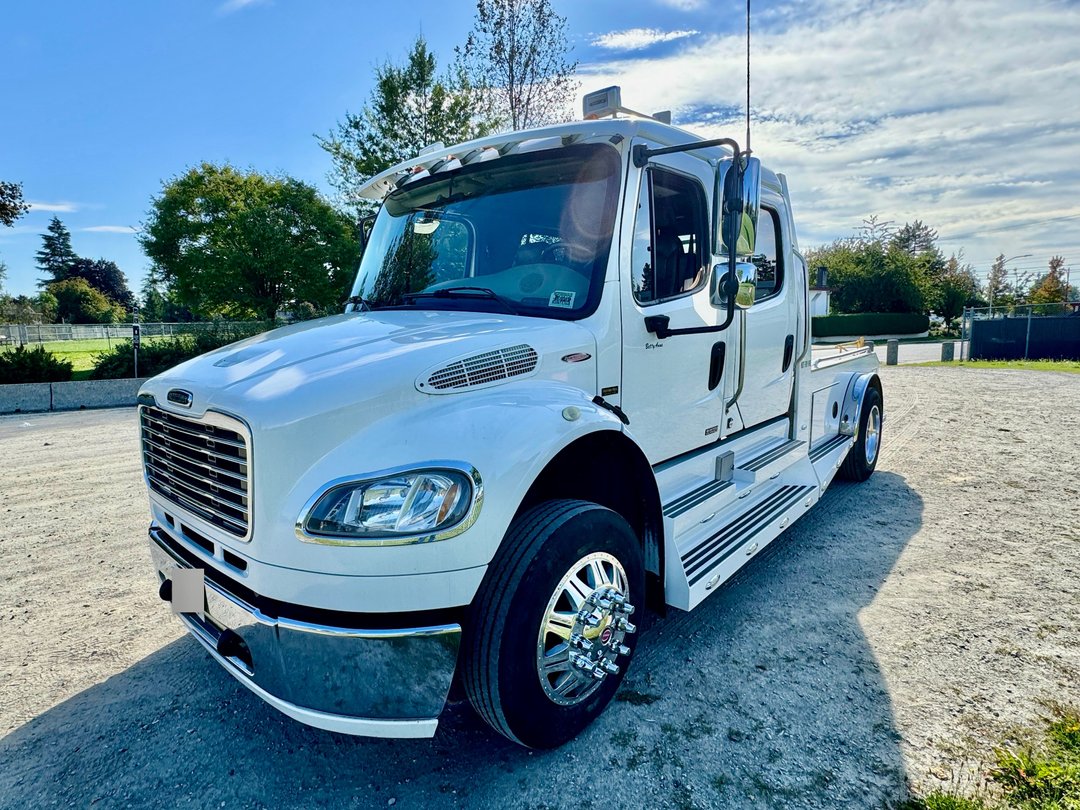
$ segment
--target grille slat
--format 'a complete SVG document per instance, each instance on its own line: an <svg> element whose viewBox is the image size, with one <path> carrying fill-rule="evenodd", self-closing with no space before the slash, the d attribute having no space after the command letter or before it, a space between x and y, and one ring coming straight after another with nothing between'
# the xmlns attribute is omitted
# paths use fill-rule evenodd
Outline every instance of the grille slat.
<svg viewBox="0 0 1080 810"><path fill-rule="evenodd" d="M246 435L230 426L236 421L218 414L209 413L203 421L178 416L144 405L140 410L144 471L151 490L189 512L231 534L246 539L249 533L251 508L248 474L249 447Z"/></svg>
<svg viewBox="0 0 1080 810"><path fill-rule="evenodd" d="M240 464L246 463L246 459L242 457L219 452L216 448L206 447L201 447L191 443L157 431L145 425L143 427L144 431L155 436L169 447L174 444L187 449L193 451L224 460Z"/></svg>
<svg viewBox="0 0 1080 810"><path fill-rule="evenodd" d="M160 426L161 431L168 434L170 430L176 430L199 439L205 438L209 436L215 443L224 446L229 446L243 450L246 446L244 442L206 432L198 432L183 427L171 422L165 422L148 417L148 422L154 425Z"/></svg>
<svg viewBox="0 0 1080 810"><path fill-rule="evenodd" d="M181 481L168 477L168 481L160 481L158 473L152 472L148 474L160 485L168 489L174 494L185 498L190 502L198 503L201 508L222 519L242 526L244 509L240 507L233 507L226 503L217 502L212 505L205 502L213 499L205 494ZM227 514L215 507L235 511L239 516Z"/></svg>
<svg viewBox="0 0 1080 810"><path fill-rule="evenodd" d="M247 492L228 485L184 470L167 462L163 462L158 458L152 462L147 460L147 465L150 469L154 469L166 476L179 476L181 480L198 489L202 487L208 488L213 494L226 493L235 497L231 500L239 506L245 506L244 501L247 497ZM159 468L158 464L164 465Z"/></svg>
<svg viewBox="0 0 1080 810"><path fill-rule="evenodd" d="M483 385L517 376L528 374L536 369L538 362L538 353L527 343L515 346L483 353L454 362L430 374L426 384L437 391L450 391Z"/></svg>
<svg viewBox="0 0 1080 810"><path fill-rule="evenodd" d="M239 472L229 472L216 466L200 462L194 461L185 457L174 456L170 461L171 464L175 464L179 469L187 469L185 465L192 467L196 467L219 476L227 476L234 480L241 486L246 486L246 476ZM170 452L168 448L144 437L142 441L144 444L148 444L160 451L167 453ZM202 473L196 473L195 474L202 475ZM160 452L158 456L160 459Z"/></svg>

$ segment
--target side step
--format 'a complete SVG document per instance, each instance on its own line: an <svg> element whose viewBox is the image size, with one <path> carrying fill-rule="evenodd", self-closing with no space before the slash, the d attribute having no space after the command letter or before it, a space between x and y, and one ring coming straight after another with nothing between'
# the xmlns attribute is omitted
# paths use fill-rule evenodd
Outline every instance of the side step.
<svg viewBox="0 0 1080 810"><path fill-rule="evenodd" d="M814 448L810 450L809 455L811 462L816 462L833 451L842 446L851 442L854 437L843 435L837 435Z"/></svg>
<svg viewBox="0 0 1080 810"><path fill-rule="evenodd" d="M733 481L723 481L713 480L689 492L664 506L663 512L665 517L676 518L733 485Z"/></svg>
<svg viewBox="0 0 1080 810"><path fill-rule="evenodd" d="M740 512L730 516L728 522L717 530L710 530L701 538L690 542L678 552L678 557L669 568L668 575L667 602L687 611L700 603L715 587L732 576L750 557L770 542L817 501L820 489L814 485L793 485L771 484Z"/></svg>
<svg viewBox="0 0 1080 810"><path fill-rule="evenodd" d="M740 481L755 482L764 480L790 465L793 459L789 456L792 452L805 445L805 441L789 440L769 449L746 462L738 461L735 466L734 475L736 479Z"/></svg>

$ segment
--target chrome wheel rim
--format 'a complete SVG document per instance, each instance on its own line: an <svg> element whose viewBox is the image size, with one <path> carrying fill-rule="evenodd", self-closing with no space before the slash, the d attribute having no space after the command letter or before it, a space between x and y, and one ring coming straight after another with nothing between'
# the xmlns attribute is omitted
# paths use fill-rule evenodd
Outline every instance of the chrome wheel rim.
<svg viewBox="0 0 1080 810"><path fill-rule="evenodd" d="M866 431L864 440L865 458L867 465L872 464L876 458L878 451L880 439L881 421L881 413L878 406L874 405L870 412L866 426Z"/></svg>
<svg viewBox="0 0 1080 810"><path fill-rule="evenodd" d="M548 698L560 706L573 706L587 699L599 688L608 675L616 675L620 672L619 658L625 661L631 650L623 644L626 635L637 628L627 620L635 608L629 601L628 580L624 567L614 556L600 551L579 559L560 580L547 604L538 638L536 662L540 682Z"/></svg>

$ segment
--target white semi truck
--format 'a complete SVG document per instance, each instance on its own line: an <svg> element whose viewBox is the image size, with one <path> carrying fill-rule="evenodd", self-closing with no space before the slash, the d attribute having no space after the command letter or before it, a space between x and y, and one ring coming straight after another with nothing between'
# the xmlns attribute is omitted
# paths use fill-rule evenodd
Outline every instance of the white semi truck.
<svg viewBox="0 0 1080 810"><path fill-rule="evenodd" d="M455 678L480 716L506 737L530 747L556 747L581 731L608 704L632 660L644 608L692 610L817 502L836 474L864 481L877 464L884 407L875 354L868 348L811 362L807 267L797 244L787 183L727 139L710 141L649 117L595 117L619 112L617 88L586 97L588 120L430 149L372 179L363 193L380 203L345 314L282 328L196 358L148 381L139 394L142 455L152 514L150 545L163 599L171 600L184 568L203 572L199 605L179 617L222 667L268 703L300 722L339 732L386 737L432 736Z"/></svg>

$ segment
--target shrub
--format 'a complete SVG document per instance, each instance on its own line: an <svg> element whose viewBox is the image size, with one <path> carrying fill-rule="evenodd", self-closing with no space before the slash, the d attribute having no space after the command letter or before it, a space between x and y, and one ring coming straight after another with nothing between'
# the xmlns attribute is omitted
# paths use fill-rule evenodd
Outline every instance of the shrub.
<svg viewBox="0 0 1080 810"><path fill-rule="evenodd" d="M139 377L154 376L192 358L263 331L266 325L259 322L241 326L234 324L226 328L215 328L195 333L143 340L139 350ZM115 345L109 350L96 356L94 368L90 375L91 379L133 378L135 374L132 340L127 340Z"/></svg>
<svg viewBox="0 0 1080 810"><path fill-rule="evenodd" d="M22 346L18 346L11 350L0 351L0 384L13 384L67 381L71 379L73 366L70 361L56 357L41 346L29 350Z"/></svg>
<svg viewBox="0 0 1080 810"><path fill-rule="evenodd" d="M929 330L929 319L927 315L918 313L856 313L812 317L812 336L817 337L892 335L920 334Z"/></svg>

